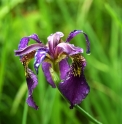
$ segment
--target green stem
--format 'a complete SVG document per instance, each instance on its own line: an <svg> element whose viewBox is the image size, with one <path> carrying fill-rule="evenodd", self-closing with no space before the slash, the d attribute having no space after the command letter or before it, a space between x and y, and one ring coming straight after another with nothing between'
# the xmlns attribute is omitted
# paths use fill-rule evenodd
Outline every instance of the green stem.
<svg viewBox="0 0 122 124"><path fill-rule="evenodd" d="M78 105L75 105L74 107L87 118L95 124L103 124L94 118L88 113ZM68 102L68 100L63 96L58 87L57 87L59 92L64 99Z"/></svg>
<svg viewBox="0 0 122 124"><path fill-rule="evenodd" d="M88 113L84 110L78 105L74 106L76 109L86 117L95 124L102 124L102 123L98 121L94 118Z"/></svg>
<svg viewBox="0 0 122 124"><path fill-rule="evenodd" d="M26 102L25 101L23 114L22 120L22 124L26 124L27 118L28 106ZM27 95L26 96L28 96L28 92ZM26 98L27 98L28 97L26 97Z"/></svg>

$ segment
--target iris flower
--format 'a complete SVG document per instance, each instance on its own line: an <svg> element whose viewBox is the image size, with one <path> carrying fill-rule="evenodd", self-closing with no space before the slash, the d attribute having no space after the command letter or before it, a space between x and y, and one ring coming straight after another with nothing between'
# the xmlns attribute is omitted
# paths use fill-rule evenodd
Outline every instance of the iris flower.
<svg viewBox="0 0 122 124"><path fill-rule="evenodd" d="M37 85L38 84L38 80L36 75L38 74L38 69L40 65L42 65L42 69L46 78L48 83L54 88L58 88L62 95L68 100L70 104L70 108L73 108L74 105L79 104L85 99L88 94L90 90L90 89L86 81L84 74L84 69L86 65L86 61L84 57L82 56L83 50L82 48L74 46L73 44L70 44L71 39L77 35L78 34L83 33L85 37L87 46L87 48L86 52L90 54L90 44L88 38L88 36L81 30L73 30L69 35L65 41L61 40L64 35L62 32L57 32L53 34L50 35L47 39L47 44L45 45L40 41L38 36L35 34L29 35L31 36L23 37L20 41L20 43L18 47L18 50L15 50L15 55L20 57L20 62L21 60L23 67L24 65L26 79L28 88L28 96L27 101L28 105L36 109L38 109L38 107L34 101L32 95L34 89ZM28 65L31 59L35 58L34 65L34 66L36 74L28 67ZM55 72L59 75L60 81L57 85L56 81ZM28 45L28 44L31 38L33 40L37 43L29 45ZM70 65L69 59L71 59L71 63Z"/></svg>

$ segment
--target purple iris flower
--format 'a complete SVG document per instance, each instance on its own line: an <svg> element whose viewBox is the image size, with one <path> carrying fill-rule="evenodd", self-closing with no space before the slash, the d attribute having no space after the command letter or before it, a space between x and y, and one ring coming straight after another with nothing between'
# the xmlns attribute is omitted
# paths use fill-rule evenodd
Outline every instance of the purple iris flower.
<svg viewBox="0 0 122 124"><path fill-rule="evenodd" d="M36 34L31 35L27 37L23 37L20 41L20 43L18 49L19 50L15 50L15 55L20 57L20 60L24 66L26 79L28 88L28 96L27 101L28 105L36 109L38 109L38 107L34 101L32 95L34 89L37 85L38 84L38 80L36 74L30 69L29 69L28 65L31 59L35 58L34 65L35 70L38 75L38 69L41 63L43 71L46 77L48 83L54 88L58 87L58 88L62 94L70 103L70 108L73 108L74 105L79 104L81 103L83 99L85 99L88 94L90 90L90 89L86 81L84 74L84 69L86 65L86 61L84 57L82 56L83 50L82 48L77 47L72 44L69 43L73 37L80 33L83 33L85 37L87 45L87 53L90 53L90 44L87 36L83 31L79 30L75 30L71 32L65 42L64 40L63 42L62 37L65 35L61 32L57 32L53 34L50 35L47 39L48 41L46 45L45 45L41 42ZM53 77L53 72L55 72L59 74L60 81L57 85L54 78ZM36 43L31 45L28 45L28 44L31 38L32 39L37 42ZM71 59L71 65L69 61L69 59Z"/></svg>

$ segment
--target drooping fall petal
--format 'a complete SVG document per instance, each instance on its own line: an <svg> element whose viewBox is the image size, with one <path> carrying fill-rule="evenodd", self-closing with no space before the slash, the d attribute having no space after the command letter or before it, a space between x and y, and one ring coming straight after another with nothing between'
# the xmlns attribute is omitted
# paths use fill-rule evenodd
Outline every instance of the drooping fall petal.
<svg viewBox="0 0 122 124"><path fill-rule="evenodd" d="M32 94L35 87L37 86L38 82L36 75L34 74L32 70L28 68L28 65L30 61L34 56L35 55L35 51L33 51L25 55L21 58L21 61L25 70L26 82L27 82L28 90L28 96L27 101L28 105L36 109L38 109L38 107L33 100Z"/></svg>
<svg viewBox="0 0 122 124"><path fill-rule="evenodd" d="M59 89L66 99L70 102L71 106L72 109L75 104L80 104L83 100L84 99L85 99L88 94L90 89L83 74L81 74L80 78L79 76L75 76L72 74L73 75L69 75L64 81L59 84Z"/></svg>
<svg viewBox="0 0 122 124"><path fill-rule="evenodd" d="M28 68L27 69L26 74L26 78L28 89L28 96L27 101L28 105L36 109L38 109L38 107L35 103L32 96L33 91L36 86L37 86L38 82L36 75Z"/></svg>
<svg viewBox="0 0 122 124"><path fill-rule="evenodd" d="M54 88L56 87L55 83L53 81L52 77L50 73L51 64L46 62L42 62L42 67L44 74L46 77L46 79L50 85Z"/></svg>
<svg viewBox="0 0 122 124"><path fill-rule="evenodd" d="M71 66L69 71L68 72L66 77L59 85L59 89L60 91L64 96L70 103L71 104L70 108L74 108L72 107L76 104L80 104L85 98L88 94L90 90L90 89L86 81L85 77L83 73L84 71L85 61L84 57L83 57L79 54L71 56L73 57L73 62Z"/></svg>

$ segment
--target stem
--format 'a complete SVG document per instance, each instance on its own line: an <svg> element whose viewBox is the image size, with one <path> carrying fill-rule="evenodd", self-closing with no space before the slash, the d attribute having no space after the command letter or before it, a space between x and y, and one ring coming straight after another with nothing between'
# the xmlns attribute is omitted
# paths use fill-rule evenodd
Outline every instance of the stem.
<svg viewBox="0 0 122 124"><path fill-rule="evenodd" d="M94 118L88 113L84 110L78 105L75 105L77 106L73 106L86 117L95 124L102 124L102 123L98 121Z"/></svg>
<svg viewBox="0 0 122 124"><path fill-rule="evenodd" d="M87 118L95 124L103 124L97 120L88 113L78 105L75 105L74 107ZM58 87L57 87L59 92L64 99L68 102L69 102L63 95L60 91Z"/></svg>
<svg viewBox="0 0 122 124"><path fill-rule="evenodd" d="M23 114L22 120L22 124L26 124L27 118L28 106L26 102L25 101ZM28 92L27 95L25 96L28 96Z"/></svg>

